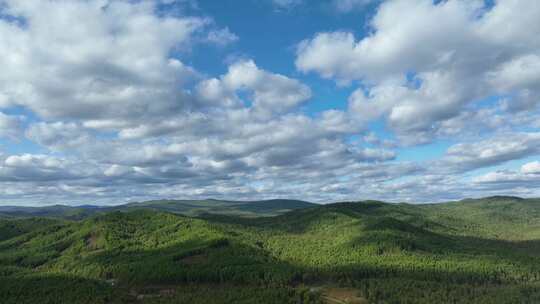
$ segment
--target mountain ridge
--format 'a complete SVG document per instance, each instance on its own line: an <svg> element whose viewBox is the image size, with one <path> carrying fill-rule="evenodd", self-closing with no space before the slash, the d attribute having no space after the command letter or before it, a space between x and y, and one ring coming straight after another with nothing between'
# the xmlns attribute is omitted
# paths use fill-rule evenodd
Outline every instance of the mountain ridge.
<svg viewBox="0 0 540 304"><path fill-rule="evenodd" d="M11 206L0 206L0 216L9 217L29 217L33 216L52 217L79 220L94 214L113 211L125 211L137 209L150 209L194 216L207 213L218 214L226 214L250 217L261 216L272 216L296 209L313 207L318 205L307 201L280 199L274 199L255 201L240 201L209 199L199 200L178 200L165 199L161 200L154 200L139 202L133 202L120 205L111 206L85 205L77 206L61 205L59 204L39 207Z"/></svg>

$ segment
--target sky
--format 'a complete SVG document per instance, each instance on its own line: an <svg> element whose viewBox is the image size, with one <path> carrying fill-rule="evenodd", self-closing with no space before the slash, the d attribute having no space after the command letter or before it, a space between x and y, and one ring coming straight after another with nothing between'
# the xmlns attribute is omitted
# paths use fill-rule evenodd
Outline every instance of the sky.
<svg viewBox="0 0 540 304"><path fill-rule="evenodd" d="M540 197L540 4L535 0L387 0L138 0L0 0L0 205L98 204L105 205L152 199L198 199L205 198L251 200L275 198L301 199L322 203L349 200L375 199L396 202L425 203L495 195Z"/></svg>

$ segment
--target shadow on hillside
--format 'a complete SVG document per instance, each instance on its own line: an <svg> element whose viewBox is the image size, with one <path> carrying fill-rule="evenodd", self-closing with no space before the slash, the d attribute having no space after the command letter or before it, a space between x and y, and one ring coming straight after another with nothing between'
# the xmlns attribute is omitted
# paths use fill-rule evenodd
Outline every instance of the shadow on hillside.
<svg viewBox="0 0 540 304"><path fill-rule="evenodd" d="M98 280L90 280L74 276L49 274L31 278L19 277L0 277L0 295L5 303L111 303L111 299L117 299L127 295L131 287L141 288L152 286L194 284L219 284L269 286L296 286L300 284L312 285L341 283L346 286L368 279L381 279L398 278L402 280L433 282L440 284L469 284L472 289L485 284L525 284L518 280L509 280L502 273L483 271L479 268L460 267L460 262L471 263L470 259L456 260L456 264L439 262L438 252L422 251L425 260L404 257L386 253L368 260L358 260L347 265L336 259L335 265L320 267L309 266L283 258L279 259L262 244L242 242L233 238L215 238L184 241L162 248L134 250L120 249L104 251L97 251L86 257L78 260L74 263L79 276L90 276L91 273L84 274L84 269L99 269ZM540 241L516 242L512 243L472 238L457 238L457 244L465 243L471 245L478 244L477 248L467 247L464 252L458 248L451 249L451 254L481 255L492 255L492 261L498 263L510 261L510 251L497 252L496 248L531 245L538 249ZM366 231L379 231L381 227L387 227L384 222L368 226ZM105 281L113 280L119 284L112 289ZM400 228L401 223L392 222L388 226ZM528 266L519 259L514 259L514 263ZM409 233L419 231L409 231L410 226L404 228ZM342 248L349 251L354 247Z"/></svg>
<svg viewBox="0 0 540 304"><path fill-rule="evenodd" d="M429 231L392 219L380 221L375 225L367 226L363 235L354 239L345 245L343 250L349 250L354 249L365 250L383 260L402 255L409 257L412 262L416 279L426 279L430 277L437 277L455 282L471 282L475 283L488 282L496 283L507 282L527 282L540 280L540 240L514 241L491 239L476 237L451 235ZM397 276L409 276L412 272L401 265L397 267ZM445 272L444 267L451 269L470 269L471 271L457 271Z"/></svg>
<svg viewBox="0 0 540 304"><path fill-rule="evenodd" d="M414 244L413 248L401 248L404 249L416 249L435 254L446 254L495 255L501 258L507 256L540 257L540 240L528 240L518 241L467 236L443 233L430 230L420 227L392 218L384 217L368 223L363 229L366 233L368 237L364 236L354 240L350 245L361 244L374 244L378 241L393 241L406 240Z"/></svg>
<svg viewBox="0 0 540 304"><path fill-rule="evenodd" d="M538 253L516 252L517 247L523 248L540 248L540 241L513 242L467 237L446 236L426 231L425 239L416 239L429 247L403 247L396 251L386 249L379 253L374 252L370 259L359 259L352 263L343 263L337 259L334 265L317 267L277 257L276 253L266 249L263 243L250 244L231 238L197 241L192 240L161 248L142 250L119 250L100 252L86 258L81 262L101 269L100 275L102 279L117 279L128 284L150 284L209 283L262 284L314 284L319 282L359 280L373 278L388 278L397 277L418 280L438 280L442 282L479 284L486 283L517 283L540 276L538 265ZM359 243L364 248L377 243L377 238L370 240L360 238L347 245L346 251L354 250ZM505 271L508 265L524 268L531 267L525 277ZM403 243L390 239L389 243L382 246L396 245L400 247ZM299 255L311 253L298 252ZM448 240L452 243L442 244Z"/></svg>
<svg viewBox="0 0 540 304"><path fill-rule="evenodd" d="M422 214L417 211L409 210L410 206L393 205L375 201L369 201L358 203L348 202L331 204L291 211L284 214L272 217L254 218L241 218L233 216L204 214L198 217L198 218L223 224L236 225L242 227L254 229L265 230L269 229L275 232L285 233L300 234L308 232L309 230L316 229L322 224L335 223L339 223L344 220L359 220L359 225L383 218L387 218L396 217L413 223L417 226L432 229L442 229L450 231L454 229L424 218Z"/></svg>
<svg viewBox="0 0 540 304"><path fill-rule="evenodd" d="M255 244L249 245L227 238L218 238L210 240L191 240L162 248L141 250L117 250L98 252L85 258L81 262L92 267L100 269L99 276L103 279L117 279L121 282L138 285L152 283L158 284L198 282L205 283L215 283L234 282L243 284L256 283L288 282L294 278L297 267L289 263L275 259L266 251Z"/></svg>
<svg viewBox="0 0 540 304"><path fill-rule="evenodd" d="M75 303L86 304L91 304L120 303L111 300L115 299L120 300L122 297L108 284L99 280L86 279L72 275L64 274L45 273L24 276L10 277L0 277L0 300L2 304L33 304L37 303L44 304L71 304Z"/></svg>

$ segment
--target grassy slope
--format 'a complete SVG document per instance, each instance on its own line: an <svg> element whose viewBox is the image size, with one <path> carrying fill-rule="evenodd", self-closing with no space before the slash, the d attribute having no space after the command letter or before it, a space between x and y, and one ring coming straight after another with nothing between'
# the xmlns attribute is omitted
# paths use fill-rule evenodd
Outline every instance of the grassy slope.
<svg viewBox="0 0 540 304"><path fill-rule="evenodd" d="M51 303L76 299L81 303L119 302L132 300L133 288L139 295L151 286L186 285L169 300L179 303L197 303L185 297L197 296L196 288L190 289L189 284L210 284L209 290L223 298L240 302L255 298L262 303L284 303L284 298L294 302L313 295L293 287L301 285L339 284L354 287L373 302L380 300L419 303L452 303L452 299L460 303L503 303L540 301L540 252L537 239L540 231L540 206L536 200L518 200L493 198L440 205L417 206L402 204L394 205L377 202L343 203L298 210L276 217L252 219L223 216L210 216L200 219L144 210L125 213L117 212L96 216L80 222L61 222L13 234L0 243L0 295L9 303L32 302L34 298L51 299ZM260 286L272 285L273 294L260 293ZM70 292L53 287L72 284ZM116 287L110 287L106 282L109 278L116 280ZM227 288L222 284L237 284L243 288ZM158 302L163 300L148 298L147 302ZM23 292L31 286L33 293ZM53 283L43 284L49 278ZM205 297L200 293L201 303Z"/></svg>

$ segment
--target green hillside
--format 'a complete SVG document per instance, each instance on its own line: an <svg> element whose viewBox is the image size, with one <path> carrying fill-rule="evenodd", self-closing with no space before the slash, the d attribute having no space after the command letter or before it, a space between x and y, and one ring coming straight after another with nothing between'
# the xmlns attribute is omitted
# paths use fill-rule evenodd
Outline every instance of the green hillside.
<svg viewBox="0 0 540 304"><path fill-rule="evenodd" d="M375 201L342 203L295 210L275 217L236 217L219 214L205 214L198 218L154 210L140 210L144 205L131 206L132 211L113 211L95 215L79 221L41 220L0 220L0 297L3 303L431 303L540 303L540 201L495 197L433 205L389 204Z"/></svg>
<svg viewBox="0 0 540 304"><path fill-rule="evenodd" d="M45 218L26 218L22 219L10 219L0 220L0 241L6 240L14 237L28 233L33 231L42 229L49 226L60 223L58 220L56 220Z"/></svg>
<svg viewBox="0 0 540 304"><path fill-rule="evenodd" d="M294 210L312 207L317 205L308 202L296 200L286 200L280 199L257 201L230 201L209 199L207 200L160 200L137 203L131 203L114 209L119 210L148 209L159 211L163 211L181 214L191 216L196 216L208 214L216 214L249 217L272 216L282 214Z"/></svg>
<svg viewBox="0 0 540 304"><path fill-rule="evenodd" d="M514 240L521 240L540 239L540 199L524 199L516 197L508 197L496 196L482 199L468 199L457 202L442 204L421 205L429 214L430 218L442 224L445 224L461 230L463 234L480 235L491 238L498 238Z"/></svg>

